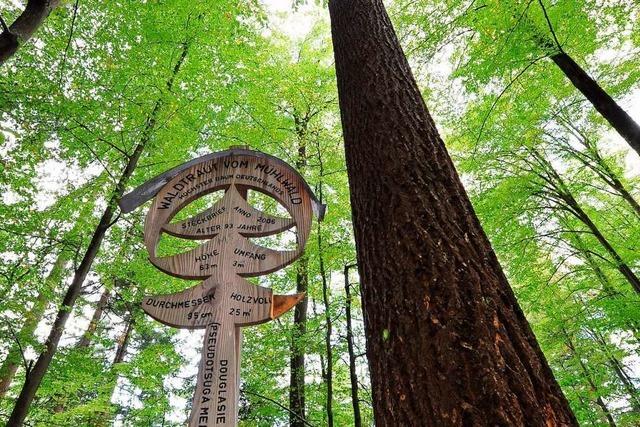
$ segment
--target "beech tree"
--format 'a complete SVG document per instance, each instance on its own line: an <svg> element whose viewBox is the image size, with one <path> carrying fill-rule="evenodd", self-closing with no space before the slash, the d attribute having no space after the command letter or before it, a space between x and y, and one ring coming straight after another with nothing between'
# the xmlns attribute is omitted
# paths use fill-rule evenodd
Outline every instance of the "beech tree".
<svg viewBox="0 0 640 427"><path fill-rule="evenodd" d="M29 40L47 17L59 4L60 0L28 0L24 9L12 24L8 25L0 15L0 23L2 31L0 34L0 65L13 55L21 45Z"/></svg>
<svg viewBox="0 0 640 427"><path fill-rule="evenodd" d="M470 91L478 92L488 84L494 84L496 79L502 80L502 88L494 98L496 103L518 83L523 83L547 63L553 64L562 75L565 83L570 83L635 151L640 155L640 126L615 99L632 85L637 85L637 78L628 78L627 73L635 73L631 64L639 46L629 28L639 19L632 3L619 0L606 5L590 0L557 3L538 0L528 2L506 1L488 1L479 6L474 0L450 0L442 2L417 2L403 1L396 5L401 23L411 50L420 61L429 61L429 57L447 46L453 46L460 61L456 74L466 77L465 83ZM622 75L616 76L598 68L598 62L590 58L604 44L617 50L630 49L632 53L615 58ZM485 129L482 125L476 132L479 140L483 136ZM607 69L609 64L605 63L602 68ZM491 108L484 115L491 115Z"/></svg>
<svg viewBox="0 0 640 427"><path fill-rule="evenodd" d="M450 158L424 103L382 3L378 0L334 1L329 3L342 120L367 337L367 350L372 377L376 425L578 425L550 369L518 304L475 214Z"/></svg>
<svg viewBox="0 0 640 427"><path fill-rule="evenodd" d="M300 170L328 206L324 222L313 229L302 262L258 280L280 295L306 289L309 301L277 320L244 331L240 424L325 426L374 425L372 395L387 397L397 419L410 412L410 425L455 424L451 419L424 417L425 408L458 415L458 423L487 423L528 410L526 424L536 424L539 401L555 401L554 415L565 412L552 380L468 205L443 148L423 110L401 56L374 30L376 49L345 41L370 39L360 22L379 23L379 3L353 2L335 6L352 28L340 32L341 86L356 89L341 101L352 111L376 112L351 120L349 168L357 188L371 184L372 197L357 197L359 241L378 249L360 260L367 277L358 275L348 181L327 9L321 2L308 2L293 10L282 2L181 0L172 2L97 2L63 3L42 22L31 42L23 45L0 72L0 314L0 391L0 424L5 425L35 359L46 350L45 340L120 174L159 98L165 101L127 190L190 158L241 143L283 159ZM390 13L415 76L478 217L551 369L580 425L630 427L640 423L637 358L640 353L639 297L632 286L640 275L640 181L637 157L550 58L558 50L539 2L390 1ZM71 311L57 349L37 391L24 424L67 426L149 425L182 426L188 415L201 335L160 325L139 310L142 296L183 290L187 284L158 272L148 261L142 236L146 207L114 217ZM562 49L632 114L640 73L637 61L640 10L627 0L542 2ZM249 190L248 203L274 215L285 215L273 200ZM0 15L9 26L24 10L26 0L9 2ZM166 84L187 39L192 45L170 92ZM377 357L373 388L365 348L369 330ZM291 233L259 241L280 250L292 247ZM184 209L187 217L209 206L215 194ZM176 253L178 242L169 238L161 253ZM362 66L346 67L344 59L355 57ZM396 183L417 197L400 197ZM419 357L421 365L399 363ZM471 384L462 397L458 385ZM451 409L441 403L453 395ZM418 394L406 393L408 381ZM378 233L386 247L379 251Z"/></svg>
<svg viewBox="0 0 640 427"><path fill-rule="evenodd" d="M113 225L118 202L124 193L126 187L149 140L158 118L158 113L164 103L161 97L154 106L148 117L139 142L128 156L126 164L95 230L80 264L65 295L45 345L45 349L27 375L24 385L18 398L15 403L14 409L8 421L7 426L16 427L21 426L27 416L31 403L40 384L49 367L57 348L71 311L80 293L82 287L95 259L107 231ZM189 45L185 43L181 53L166 84L169 92L187 54Z"/></svg>

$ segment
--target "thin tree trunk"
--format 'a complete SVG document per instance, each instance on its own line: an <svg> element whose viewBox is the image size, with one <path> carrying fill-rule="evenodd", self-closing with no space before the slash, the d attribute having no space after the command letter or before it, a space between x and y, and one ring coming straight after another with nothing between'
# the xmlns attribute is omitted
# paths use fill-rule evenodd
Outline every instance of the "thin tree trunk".
<svg viewBox="0 0 640 427"><path fill-rule="evenodd" d="M105 289L96 305L92 318L87 328L76 345L76 349L84 349L88 348L92 340L110 296L109 290ZM66 409L67 397L63 395L64 396L59 396L58 402L54 407L54 413L61 413Z"/></svg>
<svg viewBox="0 0 640 427"><path fill-rule="evenodd" d="M113 362L114 366L118 364L123 362L125 357L130 338L135 324L135 319L132 312L127 322L125 330L119 339L118 344Z"/></svg>
<svg viewBox="0 0 640 427"><path fill-rule="evenodd" d="M607 163L601 154L595 142L577 126L571 123L569 119L563 119L561 122L563 125L586 150L582 151L576 149L568 142L561 143L565 152L569 153L572 157L591 170L597 175L615 192L627 202L634 212L637 218L640 219L640 205L622 182L618 175Z"/></svg>
<svg viewBox="0 0 640 427"><path fill-rule="evenodd" d="M35 32L42 24L54 8L58 7L60 0L28 0L27 4L24 10L8 28L2 20L2 33L0 33L0 65L13 55L23 43L29 40Z"/></svg>
<svg viewBox="0 0 640 427"><path fill-rule="evenodd" d="M588 328L591 334L596 340L607 356L609 360L609 364L613 369L616 375L623 385L629 396L630 403L634 412L640 413L640 402L638 399L638 392L632 380L625 371L623 365L613 353L608 349L608 344L603 336L594 329Z"/></svg>
<svg viewBox="0 0 640 427"><path fill-rule="evenodd" d="M327 427L333 427L334 423L332 406L333 406L333 350L331 342L332 330L332 322L330 310L328 280L324 260L322 240L322 233L320 223L318 223L317 237L319 260L319 265L321 277L324 311L326 327L325 340L325 345L327 361L325 376L326 390L326 403ZM320 193L320 201L322 201L321 191Z"/></svg>
<svg viewBox="0 0 640 427"><path fill-rule="evenodd" d="M353 335L351 309L352 305L351 286L349 278L349 270L356 265L345 265L344 270L344 276L346 303L345 302L346 318L346 336L349 358L349 368L351 388L351 395L354 417L354 427L361 427L362 425L360 408L358 394L358 379L356 369L356 358Z"/></svg>
<svg viewBox="0 0 640 427"><path fill-rule="evenodd" d="M68 262L70 255L66 248L63 248L55 261L49 274L46 279L42 290L38 293L33 306L25 318L25 322L17 336L22 339L33 336L36 328L43 316L48 304L47 293L51 288L54 283L60 283L65 265ZM20 365L22 356L18 343L14 343L9 350L7 356L0 369L0 399L5 396Z"/></svg>
<svg viewBox="0 0 640 427"><path fill-rule="evenodd" d="M109 404L112 396L116 388L118 376L115 368L119 364L123 362L126 354L132 332L135 324L135 320L132 312L130 312L126 321L126 325L125 329L118 339L118 343L110 374L111 385L105 392L100 395L104 397L105 404ZM106 427L113 424L112 415L110 411L106 410L97 414L93 427Z"/></svg>
<svg viewBox="0 0 640 427"><path fill-rule="evenodd" d="M618 178L613 173L611 177L612 183L611 187L620 194L620 195L629 205L633 210L637 218L640 219L640 205L637 201L626 188Z"/></svg>
<svg viewBox="0 0 640 427"><path fill-rule="evenodd" d="M565 343L569 349L571 354L578 362L583 372L584 376L588 383L591 389L596 395L596 404L600 407L604 414L607 420L608 424L612 427L617 427L615 422L612 416L610 411L601 397L598 392L598 388L594 382L588 369L581 357L577 352L569 335L563 327L562 331L565 336Z"/></svg>
<svg viewBox="0 0 640 427"><path fill-rule="evenodd" d="M290 390L289 394L290 402L289 422L291 427L302 427L305 425L304 420L306 419L305 412L305 343L307 316L308 298L305 294L304 299L297 304L294 311L294 322L293 326L291 347L290 376ZM297 266L296 281L296 293L308 292L308 258L304 256L298 262Z"/></svg>
<svg viewBox="0 0 640 427"><path fill-rule="evenodd" d="M587 74L585 70L573 60L573 58L563 51L551 55L551 58L554 62L571 82L589 101L594 107L611 125L628 143L640 156L640 127L615 101L605 90L600 87L598 83Z"/></svg>
<svg viewBox="0 0 640 427"><path fill-rule="evenodd" d="M581 255L594 273L598 279L602 286L602 292L609 296L621 295L611 284L611 282L603 270L601 269L593 255L589 250L583 239L580 237L579 233L572 233L571 238L573 241L572 246L579 251Z"/></svg>
<svg viewBox="0 0 640 427"><path fill-rule="evenodd" d="M582 208L569 192L565 199L574 214L590 231L609 255L611 256L616 267L623 276L631 285L636 292L640 294L640 280L628 265L621 257L615 249L591 219L590 217Z"/></svg>
<svg viewBox="0 0 640 427"><path fill-rule="evenodd" d="M76 348L87 348L89 345L95 332L97 329L99 322L106 307L110 296L110 291L107 289L105 289L96 305L96 308L94 312L91 320L87 328L82 336L76 345Z"/></svg>
<svg viewBox="0 0 640 427"><path fill-rule="evenodd" d="M320 222L318 222L317 231L317 242L318 248L319 268L321 277L324 312L326 328L325 337L325 346L327 362L324 378L326 386L326 404L327 426L333 427L334 423L333 414L333 350L331 342L332 332L332 322L330 308L329 294L328 275L325 266L322 230ZM318 193L321 204L323 200L323 186L322 179L324 175L324 168L322 159L319 149L318 152L319 173L321 180L319 183Z"/></svg>
<svg viewBox="0 0 640 427"><path fill-rule="evenodd" d="M622 258L578 202L560 175L549 161L544 156L534 149L530 150L532 161L543 170L537 173L540 178L545 181L547 185L543 193L547 193L552 196L552 201L557 204L562 204L563 208L568 211L577 219L585 225L609 255L612 259L615 266L636 292L640 294L640 280L629 266Z"/></svg>
<svg viewBox="0 0 640 427"><path fill-rule="evenodd" d="M126 186L137 165L139 159L150 138L157 121L158 112L164 103L163 98L159 98L148 117L139 142L130 156L98 224L81 262L67 291L45 344L45 349L26 378L20 395L16 401L13 411L8 421L7 427L18 427L22 425L28 413L29 408L37 390L55 354L67 320L78 297L85 279L89 272L107 231L111 227L118 201L122 196ZM167 82L167 88L171 90L175 78L183 63L188 51L188 44L184 43L182 52Z"/></svg>
<svg viewBox="0 0 640 427"><path fill-rule="evenodd" d="M577 426L577 422L542 353L473 210L451 160L424 103L381 0L330 0L329 6L355 232L376 426L427 426L496 425Z"/></svg>
<svg viewBox="0 0 640 427"><path fill-rule="evenodd" d="M296 282L296 293L305 293L304 298L294 307L294 319L292 335L290 358L290 378L289 399L290 403L289 424L293 427L304 427L306 418L305 403L305 344L308 302L308 258L303 255L297 263ZM294 110L293 116L298 143L298 158L295 165L301 172L307 165L306 138L308 121L300 118L299 114Z"/></svg>

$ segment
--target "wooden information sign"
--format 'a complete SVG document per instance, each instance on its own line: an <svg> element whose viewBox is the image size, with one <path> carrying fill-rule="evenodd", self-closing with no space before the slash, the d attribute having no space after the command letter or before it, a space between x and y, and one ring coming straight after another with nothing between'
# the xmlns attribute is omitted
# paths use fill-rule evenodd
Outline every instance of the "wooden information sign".
<svg viewBox="0 0 640 427"><path fill-rule="evenodd" d="M183 279L204 280L197 285L178 293L145 297L141 305L146 313L162 323L178 328L205 329L204 341L189 427L236 426L238 412L241 327L262 323L276 318L291 308L303 298L305 294L287 295L273 295L271 289L249 283L244 277L263 275L283 268L301 255L309 235L313 213L321 220L326 207L319 203L302 177L290 166L281 160L260 152L243 149L233 149L192 160L157 177L122 198L120 205L123 212L128 212L150 199L155 198L145 220L144 239L152 263L163 272ZM202 244L187 252L165 257L157 257L157 247L163 232L184 239L204 240ZM276 199L289 213L290 219L268 215L249 205L246 199L247 190L256 190ZM274 250L257 245L248 239L276 234L294 227L296 231L296 248L289 251ZM186 220L171 222L176 214L194 200L218 190L224 190L224 197L204 211Z"/></svg>

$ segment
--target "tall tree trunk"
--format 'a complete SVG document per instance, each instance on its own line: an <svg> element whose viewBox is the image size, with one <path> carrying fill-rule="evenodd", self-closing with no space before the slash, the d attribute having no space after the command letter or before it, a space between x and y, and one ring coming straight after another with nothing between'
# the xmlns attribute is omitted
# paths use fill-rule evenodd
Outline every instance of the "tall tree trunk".
<svg viewBox="0 0 640 427"><path fill-rule="evenodd" d="M301 427L305 426L306 415L305 406L305 343L308 304L308 258L303 255L297 263L296 282L296 293L305 293L304 298L295 307L290 356L290 378L289 399L290 403L289 422L291 427ZM298 158L296 162L297 169L301 172L307 165L306 138L308 121L302 119L295 109L293 115L298 144Z"/></svg>
<svg viewBox="0 0 640 427"><path fill-rule="evenodd" d="M87 328L80 339L76 345L76 348L87 348L89 345L95 332L97 329L99 322L106 307L110 296L110 291L107 289L105 289L96 305L92 318Z"/></svg>
<svg viewBox="0 0 640 427"><path fill-rule="evenodd" d="M596 395L596 404L600 407L604 414L610 427L617 427L609 409L598 392L599 391L590 374L589 370L583 361L581 355L578 354L574 345L567 331L563 327L562 331L565 336L565 343L569 349L570 353L578 362L583 372L584 377L587 381L591 389Z"/></svg>
<svg viewBox="0 0 640 427"><path fill-rule="evenodd" d="M156 102L148 117L139 142L130 156L124 169L96 228L80 264L76 270L72 281L67 291L45 344L45 349L40 356L26 379L8 422L7 427L18 427L22 425L28 413L30 405L56 351L67 320L78 297L85 279L89 272L107 231L111 227L117 205L145 147L150 140L152 132L156 125L158 113L164 103L162 96ZM170 90L188 52L188 44L184 43L181 55L176 63L168 80L166 86Z"/></svg>
<svg viewBox="0 0 640 427"><path fill-rule="evenodd" d="M582 164L593 171L597 175L616 193L626 201L629 205L638 219L640 219L640 205L623 183L618 174L614 171L603 157L596 143L577 126L571 123L569 119L562 119L561 123L575 138L585 148L584 152L573 147L570 142L565 141L561 143L562 149Z"/></svg>
<svg viewBox="0 0 640 427"><path fill-rule="evenodd" d="M135 324L135 318L131 312L129 318L127 321L127 325L123 333L118 340L118 344L113 362L113 366L123 362L126 355L127 348L129 344L130 337L133 331Z"/></svg>
<svg viewBox="0 0 640 427"><path fill-rule="evenodd" d="M629 401L634 412L640 413L640 401L638 398L638 392L632 380L626 372L623 365L614 354L610 351L609 346L604 336L596 330L591 328L587 328L592 336L594 337L607 356L610 366L612 367L618 378L623 385L629 396Z"/></svg>
<svg viewBox="0 0 640 427"><path fill-rule="evenodd" d="M108 391L104 394L106 402L110 402L112 396L116 388L118 379L116 366L124 361L130 340L135 324L135 319L132 311L130 312L127 320L125 329L118 339L118 343L110 374L108 374L113 376L110 379L111 383ZM106 427L113 424L112 415L109 411L106 411L98 415L96 423L94 427Z"/></svg>
<svg viewBox="0 0 640 427"><path fill-rule="evenodd" d="M612 259L615 266L636 292L640 294L640 279L626 263L575 198L569 187L568 187L559 173L547 159L540 153L534 149L530 149L531 157L531 164L540 168L537 174L546 184L545 190L540 193L549 196L552 202L560 206L565 210L570 212L574 217L584 224Z"/></svg>
<svg viewBox="0 0 640 427"><path fill-rule="evenodd" d="M570 239L572 240L571 245L580 253L580 257L584 259L595 275L602 286L602 292L608 296L615 296L621 294L612 286L611 282L596 260L592 252L590 252L588 247L582 238L579 233L571 233Z"/></svg>
<svg viewBox="0 0 640 427"><path fill-rule="evenodd" d="M76 349L84 349L88 348L97 329L100 320L108 302L110 294L109 290L105 289L96 305L96 309L95 309L89 324L81 337L76 344ZM60 413L66 410L68 397L63 394L57 398L58 402L54 407L54 413Z"/></svg>
<svg viewBox="0 0 640 427"><path fill-rule="evenodd" d="M333 350L331 342L332 332L332 322L330 309L328 275L325 267L322 228L321 223L318 221L317 230L317 238L319 265L321 279L325 321L326 328L325 333L325 348L327 360L326 369L323 376L326 386L326 403L327 426L332 427L334 426L333 412ZM320 179L318 189L319 202L323 203L323 187L324 167L322 157L318 150L318 159Z"/></svg>
<svg viewBox="0 0 640 427"><path fill-rule="evenodd" d="M301 427L305 426L304 420L306 419L305 410L305 340L307 316L308 298L305 294L304 299L297 304L294 311L294 321L292 335L290 369L290 386L289 395L290 403L289 422L291 427ZM304 256L298 262L297 266L296 281L296 293L308 292L308 258Z"/></svg>
<svg viewBox="0 0 640 427"><path fill-rule="evenodd" d="M58 7L60 0L28 0L27 4L24 10L8 28L3 20L2 25L2 33L0 33L0 65L13 55L23 43L29 40L35 32L42 24L54 8Z"/></svg>
<svg viewBox="0 0 640 427"><path fill-rule="evenodd" d="M616 267L622 275L630 284L637 293L640 293L640 279L622 258L586 212L582 208L580 204L576 200L571 193L566 193L564 199L572 210L572 213L585 225L598 241L600 244L611 257Z"/></svg>
<svg viewBox="0 0 640 427"><path fill-rule="evenodd" d="M605 90L600 87L598 83L587 74L585 70L573 60L573 58L563 51L551 55L551 58L554 62L571 82L587 99L593 106L628 143L640 156L640 127L615 101Z"/></svg>
<svg viewBox="0 0 640 427"><path fill-rule="evenodd" d="M542 353L473 210L451 160L424 103L381 0L330 0L329 5L358 260L376 426L534 425L539 426L577 426L577 422Z"/></svg>
<svg viewBox="0 0 640 427"><path fill-rule="evenodd" d="M362 425L358 393L358 379L356 369L356 358L353 335L352 318L351 309L352 305L351 286L349 278L349 270L356 265L345 265L344 270L344 276L346 303L345 302L346 320L346 336L349 358L349 367L351 390L351 395L354 417L354 427L361 427Z"/></svg>
<svg viewBox="0 0 640 427"><path fill-rule="evenodd" d="M320 223L318 223L317 235L320 275L321 273L323 301L326 328L325 337L325 347L327 360L325 376L324 378L326 386L326 404L327 426L333 427L334 423L333 416L333 351L331 342L332 330L332 322L330 309L328 280L327 273L324 262L322 234ZM322 193L320 190L320 201L322 202Z"/></svg>
<svg viewBox="0 0 640 427"><path fill-rule="evenodd" d="M58 255L54 264L46 279L42 290L38 293L33 306L29 312L25 317L25 323L17 335L18 338L22 339L33 336L36 328L43 316L49 301L46 295L50 289L61 282L63 270L70 257L70 252L64 247ZM22 356L18 343L14 343L9 350L7 356L0 369L0 398L4 397L9 388L17 370L20 365Z"/></svg>

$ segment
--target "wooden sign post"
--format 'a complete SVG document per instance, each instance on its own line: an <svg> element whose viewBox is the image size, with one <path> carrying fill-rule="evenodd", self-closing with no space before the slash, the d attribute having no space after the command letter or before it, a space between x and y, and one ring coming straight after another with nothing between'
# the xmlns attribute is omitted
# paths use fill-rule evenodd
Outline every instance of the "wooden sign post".
<svg viewBox="0 0 640 427"><path fill-rule="evenodd" d="M287 295L273 295L271 289L249 283L244 277L262 275L281 269L302 255L311 228L312 212L321 220L326 207L319 203L302 177L290 166L281 160L263 153L244 149L232 149L199 158L171 170L151 180L124 197L120 204L123 212L128 212L155 196L145 221L144 238L152 263L163 272L184 279L204 279L200 284L178 293L145 297L141 305L146 313L162 323L178 328L205 329L204 341L189 426L237 426L241 337L241 327L262 323L276 318L291 308L303 298L305 294ZM185 253L164 257L157 256L157 247L163 233L186 239L204 240L201 245ZM289 218L275 217L260 211L248 204L246 194L249 189L261 192L276 199L289 213ZM296 234L296 248L288 251L273 250L253 243L250 238L276 234L294 227ZM171 222L172 218L192 201L217 190L225 190L222 199L204 211L186 220Z"/></svg>

